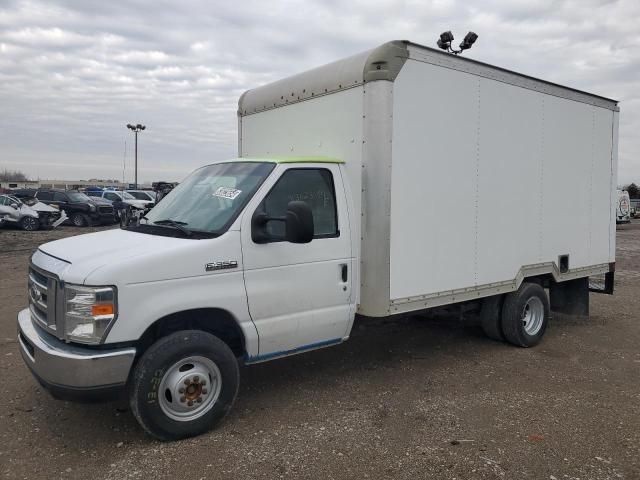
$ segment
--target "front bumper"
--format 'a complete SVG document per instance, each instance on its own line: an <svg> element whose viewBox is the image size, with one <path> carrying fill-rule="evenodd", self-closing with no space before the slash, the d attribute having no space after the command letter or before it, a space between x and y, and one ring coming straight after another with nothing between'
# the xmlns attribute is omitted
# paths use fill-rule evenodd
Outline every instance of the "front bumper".
<svg viewBox="0 0 640 480"><path fill-rule="evenodd" d="M97 350L65 343L57 339L33 325L29 310L25 309L18 313L18 338L21 354L24 361L38 381L57 398L83 401L104 400L113 398L124 389L136 354L136 348L104 349Z"/></svg>

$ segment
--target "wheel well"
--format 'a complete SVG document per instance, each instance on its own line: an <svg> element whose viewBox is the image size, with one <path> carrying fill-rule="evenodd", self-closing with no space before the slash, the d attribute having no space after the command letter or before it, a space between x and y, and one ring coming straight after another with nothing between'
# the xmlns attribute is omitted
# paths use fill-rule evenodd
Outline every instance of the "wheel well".
<svg viewBox="0 0 640 480"><path fill-rule="evenodd" d="M158 339L180 330L199 330L211 333L226 343L237 357L242 357L245 352L245 342L243 333L234 317L227 310L212 308L203 308L201 309L193 309L174 313L161 318L148 327L139 340L138 344L142 353Z"/></svg>
<svg viewBox="0 0 640 480"><path fill-rule="evenodd" d="M542 275L528 277L524 278L522 282L536 283L544 288L548 288L556 282L551 274L544 274Z"/></svg>

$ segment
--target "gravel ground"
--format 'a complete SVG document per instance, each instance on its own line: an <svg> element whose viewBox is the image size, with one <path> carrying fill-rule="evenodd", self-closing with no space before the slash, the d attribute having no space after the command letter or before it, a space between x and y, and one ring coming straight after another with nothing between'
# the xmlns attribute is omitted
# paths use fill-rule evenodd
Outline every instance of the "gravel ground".
<svg viewBox="0 0 640 480"><path fill-rule="evenodd" d="M26 302L26 271L30 252L45 241L95 230L65 227L49 232L24 232L0 228L0 379L0 478L17 479L58 478L97 479L250 478L289 478L582 479L640 479L640 330L637 313L640 306L640 223L619 227L616 295L592 295L592 315L589 321L552 321L542 344L532 349L521 349L487 340L476 327L465 326L455 317L417 318L356 324L351 340L339 346L242 369L242 387L234 410L217 430L194 439L164 445L149 438L140 429L129 412L118 410L115 404L85 405L55 401L35 383L21 359L15 337L15 317Z"/></svg>

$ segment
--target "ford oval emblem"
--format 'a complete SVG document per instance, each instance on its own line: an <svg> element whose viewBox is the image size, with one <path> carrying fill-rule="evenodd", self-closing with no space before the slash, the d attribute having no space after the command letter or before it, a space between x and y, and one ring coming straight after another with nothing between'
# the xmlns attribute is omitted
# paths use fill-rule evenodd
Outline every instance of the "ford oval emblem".
<svg viewBox="0 0 640 480"><path fill-rule="evenodd" d="M31 291L32 297L36 302L41 300L42 296L41 293L34 283L31 287Z"/></svg>

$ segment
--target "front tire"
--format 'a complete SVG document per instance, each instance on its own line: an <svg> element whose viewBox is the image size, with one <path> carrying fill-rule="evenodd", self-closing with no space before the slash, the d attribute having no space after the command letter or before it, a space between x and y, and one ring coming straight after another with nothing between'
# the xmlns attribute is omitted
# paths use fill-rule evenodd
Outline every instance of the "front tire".
<svg viewBox="0 0 640 480"><path fill-rule="evenodd" d="M546 330L549 317L549 302L545 291L542 286L536 283L524 282L517 291L506 294L501 317L502 333L507 341L517 346L526 347L534 346L540 342Z"/></svg>
<svg viewBox="0 0 640 480"><path fill-rule="evenodd" d="M39 229L39 221L38 219L33 217L25 216L25 218L24 216L20 222L20 224L21 228L26 231L34 231Z"/></svg>
<svg viewBox="0 0 640 480"><path fill-rule="evenodd" d="M79 227L83 227L88 225L89 223L88 218L84 215L80 213L74 213L71 217L71 222L74 226Z"/></svg>
<svg viewBox="0 0 640 480"><path fill-rule="evenodd" d="M239 386L239 366L234 354L222 340L208 333L195 330L183 330L160 339L145 352L133 371L130 389L130 406L134 416L147 433L161 441L170 441L199 435L213 428L230 410L236 398Z"/></svg>

